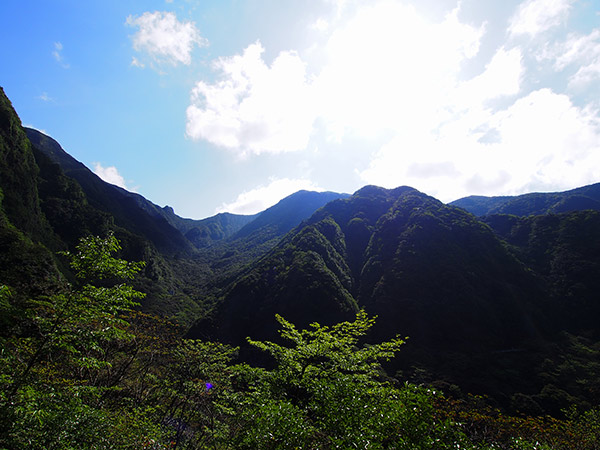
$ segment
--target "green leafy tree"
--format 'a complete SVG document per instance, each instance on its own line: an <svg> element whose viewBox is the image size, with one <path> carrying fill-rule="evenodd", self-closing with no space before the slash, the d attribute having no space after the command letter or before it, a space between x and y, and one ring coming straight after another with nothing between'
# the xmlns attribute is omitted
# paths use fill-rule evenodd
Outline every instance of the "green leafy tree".
<svg viewBox="0 0 600 450"><path fill-rule="evenodd" d="M81 240L74 253L66 253L78 283L48 297L32 300L26 312L30 320L21 333L2 338L0 356L2 366L0 403L3 419L0 446L11 448L69 448L88 447L93 442L101 448L105 447L107 425L113 422L108 411L101 408L106 389L98 381L113 368L107 350L113 342L128 342L134 337L127 331L128 323L121 317L121 313L131 310L144 295L123 282L132 279L144 263L131 263L111 256L121 248L115 236L110 233L106 238L90 237ZM2 288L2 306L6 306L10 290Z"/></svg>
<svg viewBox="0 0 600 450"><path fill-rule="evenodd" d="M238 435L238 448L284 449L291 448L378 448L415 449L454 448L455 443L466 441L458 429L436 417L430 391L410 385L397 389L384 375L380 361L391 359L405 342L399 337L379 344L359 345L376 320L360 310L354 322L343 322L329 327L313 323L309 330L300 330L280 316L276 317L281 326L280 334L289 345L249 340L250 344L270 354L275 360L274 370L256 369L240 366L240 379L247 384L248 389L240 416L246 428Z"/></svg>

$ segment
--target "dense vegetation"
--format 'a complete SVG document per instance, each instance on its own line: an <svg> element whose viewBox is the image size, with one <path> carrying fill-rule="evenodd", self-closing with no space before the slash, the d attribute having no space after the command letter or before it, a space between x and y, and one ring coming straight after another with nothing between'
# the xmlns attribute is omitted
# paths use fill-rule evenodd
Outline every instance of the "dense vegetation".
<svg viewBox="0 0 600 450"><path fill-rule="evenodd" d="M247 335L259 340L277 338L276 312L304 328L314 321L329 325L352 318L360 308L380 317L370 333L371 340L387 340L399 332L411 338L398 357L384 366L389 374L418 383L429 383L460 398L467 393L485 394L513 413L564 415L561 411L574 404L584 408L599 404L598 390L600 338L597 327L600 312L597 300L600 246L600 217L597 212L587 211L521 218L514 216L490 216L485 223L458 208L451 207L408 187L389 190L367 186L349 198L332 201L283 239L270 253L252 265L229 286L211 313L193 326L187 336L215 339L239 346L241 358L254 362L261 357L244 342Z"/></svg>
<svg viewBox="0 0 600 450"><path fill-rule="evenodd" d="M563 192L547 193L530 193L517 196L502 196L496 197L474 196L465 197L452 202L451 205L460 207L478 216L486 216L496 214L504 214L520 216L555 214L574 211L587 210L593 210L600 211L600 184L594 184Z"/></svg>
<svg viewBox="0 0 600 450"><path fill-rule="evenodd" d="M83 238L74 254L65 253L78 281L48 296L16 302L17 293L5 285L0 287L2 316L10 325L1 332L0 375L0 449L111 449L118 448L175 449L290 449L294 448L467 449L507 448L522 449L593 449L599 444L600 411L594 410L581 414L573 410L567 420L525 419L504 416L473 398L471 404L449 400L433 390L387 378L378 361L392 359L404 342L398 337L378 344L364 345L363 339L375 321L360 310L353 321L339 323L329 327L313 323L308 330L299 330L279 315L280 333L287 345L249 340L250 344L273 357L269 369L233 363L236 349L222 344L182 339L173 324L132 310L143 294L120 280L130 280L143 266L113 257L121 246L111 233L105 238Z"/></svg>

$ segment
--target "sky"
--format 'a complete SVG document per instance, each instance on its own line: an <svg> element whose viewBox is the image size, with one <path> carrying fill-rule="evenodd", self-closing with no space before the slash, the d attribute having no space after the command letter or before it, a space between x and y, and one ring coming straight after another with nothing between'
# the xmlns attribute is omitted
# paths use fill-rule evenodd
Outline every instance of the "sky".
<svg viewBox="0 0 600 450"><path fill-rule="evenodd" d="M299 189L351 193L369 184L390 188L407 185L447 202L469 195L515 195L528 192L562 191L600 181L600 0L103 0L1 0L0 11L0 83L25 125L42 131L57 140L65 150L105 180L139 193L160 206L171 205L180 216L200 219L222 212L253 215Z"/></svg>

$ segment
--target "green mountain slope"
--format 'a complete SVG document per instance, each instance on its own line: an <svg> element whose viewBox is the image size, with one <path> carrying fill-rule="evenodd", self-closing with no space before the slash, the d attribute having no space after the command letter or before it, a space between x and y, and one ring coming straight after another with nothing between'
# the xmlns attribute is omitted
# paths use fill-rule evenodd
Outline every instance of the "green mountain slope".
<svg viewBox="0 0 600 450"><path fill-rule="evenodd" d="M600 183L597 183L563 192L549 193L532 193L515 196L495 197L473 196L467 197L451 202L451 205L460 207L478 216L494 214L511 214L519 216L539 215L584 210L586 209L600 211Z"/></svg>
<svg viewBox="0 0 600 450"><path fill-rule="evenodd" d="M26 129L27 135L35 148L37 148L60 166L66 175L77 181L83 190L90 205L99 210L109 214L115 219L115 224L143 237L153 243L160 252L167 254L191 255L194 251L193 247L178 230L173 227L162 217L151 216L145 209L139 206L142 197L137 194L133 194L103 181L86 167L66 153L55 140L34 129Z"/></svg>
<svg viewBox="0 0 600 450"><path fill-rule="evenodd" d="M256 219L257 215L240 215L228 213L220 213L216 215L202 220L187 222L191 219L182 219L182 223L177 227L185 234L186 238L198 248L204 248L212 246L230 238L246 225Z"/></svg>
<svg viewBox="0 0 600 450"><path fill-rule="evenodd" d="M47 239L51 232L41 211L39 201L37 181L39 172L30 143L22 129L20 120L13 108L9 100L0 87L0 178L2 182L3 208L8 218L15 226L39 239Z"/></svg>
<svg viewBox="0 0 600 450"><path fill-rule="evenodd" d="M460 340L467 341L479 331L486 330L491 340L492 332L497 346L508 345L503 319L520 307L521 296L512 294L511 285L529 281L526 272L488 228L460 209L450 207L411 188L403 187L391 191L374 187L365 187L351 197L330 202L290 235L232 286L223 300L223 308L228 311L219 320L219 338L226 338L222 322L232 320L238 305L247 305L249 326L261 330L258 338L264 338L264 322L273 321L274 312L286 315L303 327L314 320L324 323L331 323L355 311L358 306L365 306L370 312L386 315L379 321L397 324L390 331L417 335L422 344L431 340L441 343L441 337L435 337L433 329L445 336L449 326L431 327L427 330L415 327L423 314L454 317L466 312L468 320L474 305L486 316L477 315L477 323L453 332L452 339L443 338L448 345ZM524 324L514 323L514 337L527 335ZM407 309L414 313L406 317Z"/></svg>
<svg viewBox="0 0 600 450"><path fill-rule="evenodd" d="M230 274L264 255L270 250L291 230L301 224L303 220L308 219L315 211L334 200L347 197L349 195L330 192L299 191L281 200L275 205L256 215L254 219L223 241L220 246L215 268L222 271L230 278Z"/></svg>
<svg viewBox="0 0 600 450"><path fill-rule="evenodd" d="M600 340L600 329L597 324L600 317L600 302L597 294L600 290L600 212L588 210L568 213L526 217L522 218L508 215L492 215L485 218L486 223L492 227L496 233L510 245L515 255L542 278L548 287L553 299L556 326L573 333L590 335Z"/></svg>
<svg viewBox="0 0 600 450"><path fill-rule="evenodd" d="M455 384L465 391L485 393L506 405L524 397L545 410L556 412L572 398L585 399L589 392L575 387L568 391L555 391L542 368L549 353L570 359L577 346L562 333L589 333L597 321L596 285L587 278L598 269L599 259L594 228L597 224L594 213L574 213L549 226L550 232L539 234L537 244L531 235L540 232L542 222L518 222L506 227L509 245L499 238L501 234L462 209L446 205L409 187L390 190L368 186L348 198L331 201L288 235L266 256L246 269L242 275L231 283L210 316L196 323L190 330L190 335L214 338L242 346L242 356L252 359L256 357L243 347L245 337L277 340L275 314L280 314L301 326L315 322L330 324L348 318L360 307L379 317L370 338L376 341L399 334L410 336L409 342L388 369L412 380ZM593 371L583 362L582 380L592 380ZM568 321L560 320L570 297L571 316ZM536 245L547 246L545 256L536 255ZM584 254L586 236L595 241ZM511 235L524 238L522 242L511 242Z"/></svg>
<svg viewBox="0 0 600 450"><path fill-rule="evenodd" d="M62 248L42 210L38 186L40 170L36 163L30 143L22 129L20 120L2 89L0 87L0 284L14 288L25 297L47 293L61 285L61 275L52 252L47 247L56 250ZM12 299L18 303L25 299Z"/></svg>

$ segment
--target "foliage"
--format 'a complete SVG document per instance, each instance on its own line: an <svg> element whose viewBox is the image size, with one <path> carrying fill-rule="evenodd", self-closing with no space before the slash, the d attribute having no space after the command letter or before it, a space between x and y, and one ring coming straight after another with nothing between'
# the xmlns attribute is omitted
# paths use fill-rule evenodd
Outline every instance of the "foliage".
<svg viewBox="0 0 600 450"><path fill-rule="evenodd" d="M571 408L568 412L566 420L561 420L548 416L511 416L490 405L488 399L478 396L469 395L465 399L459 400L438 397L435 403L435 407L441 416L446 417L459 426L473 443L486 448L528 450L591 450L596 449L600 438L600 416L597 409L579 411L575 408Z"/></svg>
<svg viewBox="0 0 600 450"><path fill-rule="evenodd" d="M66 253L80 282L80 286L31 301L26 312L30 320L20 333L2 338L2 370L0 398L0 408L7 419L3 424L4 445L14 448L51 448L59 445L47 440L57 438L52 430L61 430L67 435L60 442L72 442L75 448L91 436L104 421L103 414L90 405L103 396L103 386L95 382L112 369L112 363L106 358L109 346L117 342L125 343L134 337L126 331L128 323L118 315L138 305L135 300L144 296L125 284L101 285L96 282L115 277L131 279L143 266L113 258L110 254L120 249L118 240L111 234L104 238L91 237L82 240L75 254ZM2 293L5 299L9 292L5 287ZM82 427L80 423L87 423L89 427ZM89 433L81 438L80 433Z"/></svg>
<svg viewBox="0 0 600 450"><path fill-rule="evenodd" d="M297 330L295 326L278 315L281 337L291 345L283 346L272 342L248 341L253 345L270 354L275 359L275 368L271 370L248 369L246 375L249 385L249 396L245 397L244 412L246 431L239 436L239 448L390 448L405 449L449 448L462 439L460 433L454 433L449 424L436 419L430 400L432 393L411 385L396 389L383 375L379 361L391 359L404 342L400 337L378 344L359 346L359 342L373 325L374 319L368 317L364 311L359 311L354 322L344 322L328 327L313 323L310 330Z"/></svg>
<svg viewBox="0 0 600 450"><path fill-rule="evenodd" d="M68 255L78 283L53 295L32 300L20 314L13 288L0 286L0 311L4 318L24 315L21 323L2 333L0 357L0 448L63 449L296 449L521 449L592 449L597 447L600 416L597 409L569 411L565 420L507 416L476 401L469 403L448 399L424 386L398 382L386 376L380 363L393 358L405 341L398 337L376 344L365 344L375 320L360 310L354 320L326 326L315 323L302 330L278 315L281 342L248 340L250 344L273 358L269 367L255 367L236 362L237 349L221 343L184 339L179 328L167 321L133 310L141 294L126 284L143 266L113 257L121 245L111 233L105 238L89 237L81 240L75 253Z"/></svg>

